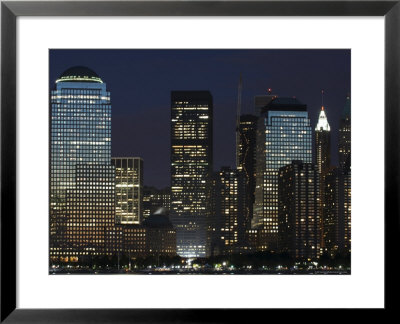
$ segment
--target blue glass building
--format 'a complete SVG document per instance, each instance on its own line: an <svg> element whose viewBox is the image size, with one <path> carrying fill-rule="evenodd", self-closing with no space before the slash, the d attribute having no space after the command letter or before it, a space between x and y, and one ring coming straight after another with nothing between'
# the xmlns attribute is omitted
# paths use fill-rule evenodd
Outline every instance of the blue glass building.
<svg viewBox="0 0 400 324"><path fill-rule="evenodd" d="M55 87L51 92L50 106L50 259L65 261L78 261L81 257L100 254L104 253L104 227L114 225L115 211L115 173L114 168L111 164L111 115L110 94L107 90L106 85L95 72L85 67L74 67L67 70L56 80Z"/></svg>
<svg viewBox="0 0 400 324"><path fill-rule="evenodd" d="M312 163L312 130L307 111L307 106L303 104L294 98L276 98L269 103L264 107L258 120L257 130L256 167L256 177L255 200L253 212L252 228L258 230L260 250L276 250L278 237L278 181L279 169L284 166L292 163L293 159L305 163Z"/></svg>

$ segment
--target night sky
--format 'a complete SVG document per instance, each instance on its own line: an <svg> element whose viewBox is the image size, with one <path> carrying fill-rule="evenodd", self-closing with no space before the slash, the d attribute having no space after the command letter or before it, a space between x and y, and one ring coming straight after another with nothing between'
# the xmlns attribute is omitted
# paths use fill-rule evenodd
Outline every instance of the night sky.
<svg viewBox="0 0 400 324"><path fill-rule="evenodd" d="M50 89L54 87L55 80L68 68L74 66L86 66L96 72L106 84L111 93L112 115L112 156L138 156L144 158L144 184L162 188L170 185L169 165L170 161L170 91L175 90L209 90L213 96L214 108L214 170L218 170L221 166L235 166L235 129L238 85L239 75L243 75L242 113L254 113L254 96L265 94L268 88L280 97L295 97L307 105L310 118L314 130L321 104L321 89L324 89L324 105L331 128L332 144L332 164L337 165L337 140L339 120L345 103L346 95L350 93L350 77L351 59L350 50L50 50Z"/></svg>

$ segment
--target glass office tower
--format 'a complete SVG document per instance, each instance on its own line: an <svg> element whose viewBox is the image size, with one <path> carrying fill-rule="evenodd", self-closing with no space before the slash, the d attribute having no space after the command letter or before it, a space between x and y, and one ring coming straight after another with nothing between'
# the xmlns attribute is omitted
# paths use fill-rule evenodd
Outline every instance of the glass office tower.
<svg viewBox="0 0 400 324"><path fill-rule="evenodd" d="M104 227L114 225L114 169L111 163L111 116L110 93L106 90L106 85L95 72L85 67L74 67L67 70L56 80L55 87L51 92L50 105L51 122L50 127L50 257L55 260L70 261L77 261L82 257L104 253Z"/></svg>
<svg viewBox="0 0 400 324"><path fill-rule="evenodd" d="M256 165L256 177L255 200L253 213L252 226L253 229L258 229L259 240L260 244L258 250L276 250L278 237L278 176L279 168L292 163L293 160L298 160L304 163L312 163L312 130L307 111L307 106L303 104L294 98L276 98L266 105L258 121L256 154L257 158Z"/></svg>
<svg viewBox="0 0 400 324"><path fill-rule="evenodd" d="M171 214L171 219L177 231L177 253L183 257L204 257L209 254L210 239L208 233L208 222L210 215L210 196L213 154L213 100L209 91L172 91L171 96Z"/></svg>
<svg viewBox="0 0 400 324"><path fill-rule="evenodd" d="M116 224L141 224L143 217L143 160L139 157L113 157L111 162L115 169L115 173L116 211L115 209L116 217Z"/></svg>

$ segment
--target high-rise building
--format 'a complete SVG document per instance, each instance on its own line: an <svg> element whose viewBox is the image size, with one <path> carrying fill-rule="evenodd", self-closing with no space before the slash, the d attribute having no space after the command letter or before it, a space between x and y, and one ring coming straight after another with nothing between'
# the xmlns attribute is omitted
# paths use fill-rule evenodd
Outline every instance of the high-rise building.
<svg viewBox="0 0 400 324"><path fill-rule="evenodd" d="M320 229L319 174L317 166L310 163L304 163L300 161L294 161L290 164L282 167L279 170L278 192L279 202L278 214L279 226L278 245L280 252L286 252L295 259L314 259L320 256L320 237L321 233Z"/></svg>
<svg viewBox="0 0 400 324"><path fill-rule="evenodd" d="M351 103L350 96L347 96L345 106L340 120L339 129L339 142L338 140L339 148L339 166L343 168L351 164L351 118ZM349 166L346 167L349 168Z"/></svg>
<svg viewBox="0 0 400 324"><path fill-rule="evenodd" d="M258 229L258 232L260 245L259 250L276 250L277 246L278 232L278 178L279 168L288 164L292 163L293 160L298 160L304 163L312 163L312 130L307 111L307 106L294 98L276 98L269 103L263 110L264 111L258 120L257 133L256 162L256 177L255 200L253 212L252 229Z"/></svg>
<svg viewBox="0 0 400 324"><path fill-rule="evenodd" d="M339 167L333 169L327 174L325 182L325 192L324 221L323 221L325 249L332 256L339 254L346 254L351 252L351 169L344 169Z"/></svg>
<svg viewBox="0 0 400 324"><path fill-rule="evenodd" d="M51 92L50 105L51 120L50 125L50 258L54 260L78 260L87 256L103 254L105 252L104 227L113 225L115 214L114 198L115 190L114 179L115 175L111 160L111 115L110 94L107 90L106 85L95 72L85 67L74 67L67 70L56 80L55 87Z"/></svg>
<svg viewBox="0 0 400 324"><path fill-rule="evenodd" d="M339 164L339 168L333 168L327 175L325 180L324 211L324 219L323 223L324 229L324 239L327 252L332 256L338 253L343 254L351 253L351 108L350 97L347 96L345 105L340 122L339 129L339 137L338 146Z"/></svg>
<svg viewBox="0 0 400 324"><path fill-rule="evenodd" d="M170 188L158 189L154 187L149 187L145 186L143 193L143 215L144 219L155 213L159 208L163 207L170 211L170 206L171 190Z"/></svg>
<svg viewBox="0 0 400 324"><path fill-rule="evenodd" d="M176 228L177 242L177 254L183 257L204 257L209 254L210 238L208 234L208 222L210 214L210 198L213 157L213 101L210 91L172 91L171 96L171 220Z"/></svg>
<svg viewBox="0 0 400 324"><path fill-rule="evenodd" d="M237 169L243 172L245 179L245 212L243 220L243 225L245 229L249 229L251 224L251 220L253 216L253 210L255 186L255 177L256 155L256 142L257 120L256 116L247 114L240 116L239 124L239 141L237 147Z"/></svg>
<svg viewBox="0 0 400 324"><path fill-rule="evenodd" d="M316 159L316 163L318 167L319 174L326 174L330 167L330 128L324 107L322 105L319 115L318 121L315 130L315 139Z"/></svg>
<svg viewBox="0 0 400 324"><path fill-rule="evenodd" d="M321 231L321 248L324 248L323 231L323 222L324 214L323 216L325 202L324 201L325 196L324 192L325 188L325 178L331 167L331 135L330 126L327 118L325 109L322 104L317 124L315 128L315 145L316 165L317 165L320 178L320 199Z"/></svg>
<svg viewBox="0 0 400 324"><path fill-rule="evenodd" d="M246 184L243 172L239 170L226 167L222 167L219 173L217 173L214 194L215 192L215 209L214 213L215 221L215 232L216 238L215 243L219 253L224 254L241 253L247 246L245 243L245 229L244 225L245 205L245 186Z"/></svg>
<svg viewBox="0 0 400 324"><path fill-rule="evenodd" d="M115 209L116 224L141 224L143 217L143 160L138 157L113 157L111 161L113 166L115 167Z"/></svg>
<svg viewBox="0 0 400 324"><path fill-rule="evenodd" d="M61 260L67 261L69 256L69 261L79 261L96 256L108 254L105 248L105 233L104 229L114 225L115 210L114 169L112 165L82 164L76 164L76 179L75 188L67 190L66 203L65 209L66 215L65 232L62 239L65 246L62 250Z"/></svg>

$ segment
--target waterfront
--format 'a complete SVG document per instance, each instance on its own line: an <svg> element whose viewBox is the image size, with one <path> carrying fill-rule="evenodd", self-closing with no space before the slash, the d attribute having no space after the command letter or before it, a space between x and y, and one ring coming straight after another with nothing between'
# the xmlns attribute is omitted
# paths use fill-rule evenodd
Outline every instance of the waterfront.
<svg viewBox="0 0 400 324"><path fill-rule="evenodd" d="M134 270L120 269L99 269L95 270L91 269L85 269L63 268L61 269L50 269L49 274L67 275L72 274L79 274L83 275L87 274L108 275L112 274L129 275L234 275L232 274L239 275L350 275L352 271L348 268L344 269L286 269L182 269L158 268Z"/></svg>

